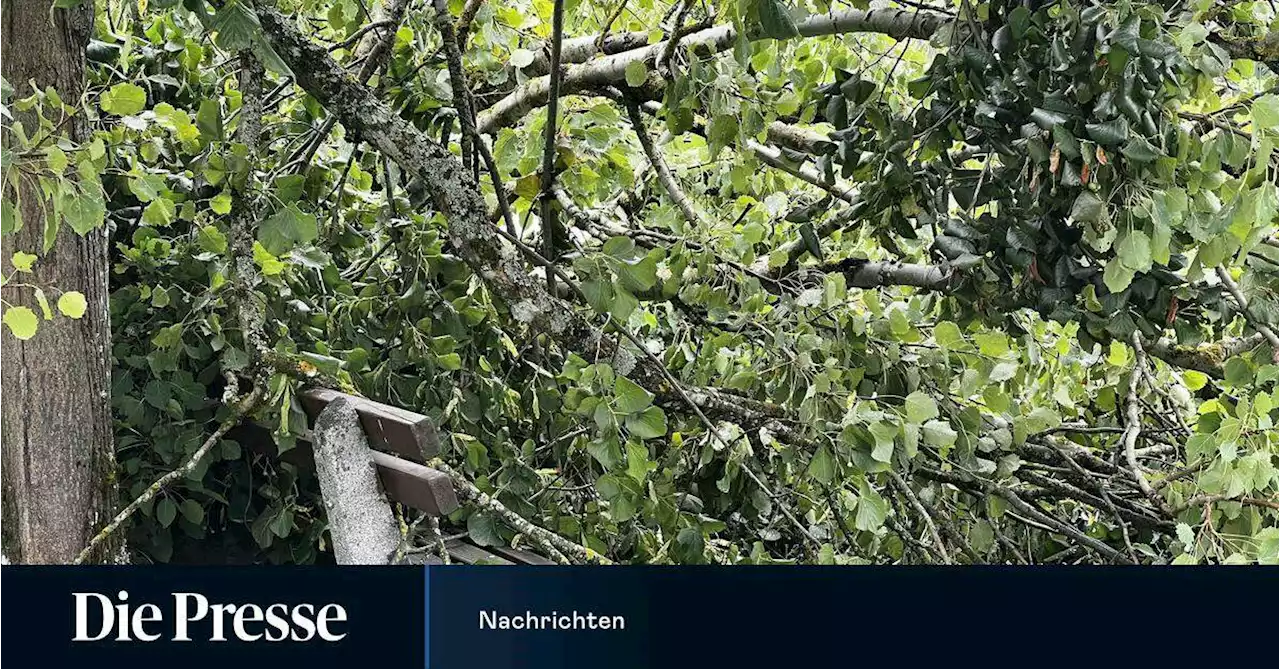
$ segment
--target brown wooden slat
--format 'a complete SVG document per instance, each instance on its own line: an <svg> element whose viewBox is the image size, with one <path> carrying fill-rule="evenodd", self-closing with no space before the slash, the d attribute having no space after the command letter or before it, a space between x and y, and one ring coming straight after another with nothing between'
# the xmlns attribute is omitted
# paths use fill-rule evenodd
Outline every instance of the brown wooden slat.
<svg viewBox="0 0 1280 669"><path fill-rule="evenodd" d="M465 564L475 564L481 562L488 564L509 565L514 563L492 553L487 550L468 543L460 542L451 542L447 544L448 551L452 559Z"/></svg>
<svg viewBox="0 0 1280 669"><path fill-rule="evenodd" d="M557 565L554 561L537 554L504 546L492 546L485 549L517 564L536 565Z"/></svg>
<svg viewBox="0 0 1280 669"><path fill-rule="evenodd" d="M451 480L443 473L420 464L371 449L372 459L377 469L382 487L390 499L433 515L447 515L458 508L459 503ZM255 452L293 464L307 471L315 471L314 453L311 443L300 440L297 446L281 455L269 431L265 428L252 424L241 424L233 435L239 443Z"/></svg>
<svg viewBox="0 0 1280 669"><path fill-rule="evenodd" d="M376 451L371 451L373 461L377 467L381 482L389 498L432 515L441 516L446 515L457 509L459 504L452 482L446 474L417 463Z"/></svg>
<svg viewBox="0 0 1280 669"><path fill-rule="evenodd" d="M431 457L439 453L440 441L438 432L432 420L427 416L353 395L347 395L331 389L313 388L299 393L303 407L313 422L324 408L331 402L341 397L349 398L353 403L371 447L396 453L405 458L420 462L426 457Z"/></svg>

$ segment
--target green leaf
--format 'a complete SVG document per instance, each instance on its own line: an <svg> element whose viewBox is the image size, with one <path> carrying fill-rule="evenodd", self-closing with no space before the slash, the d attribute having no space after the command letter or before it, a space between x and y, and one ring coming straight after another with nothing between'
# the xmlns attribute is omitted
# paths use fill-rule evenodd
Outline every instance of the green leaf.
<svg viewBox="0 0 1280 669"><path fill-rule="evenodd" d="M736 141L739 125L738 119L729 114L721 114L713 117L707 127L707 142L714 156L720 149Z"/></svg>
<svg viewBox="0 0 1280 669"><path fill-rule="evenodd" d="M617 268L618 278L627 290L634 293L642 293L653 287L657 279L657 263L652 257L646 257L636 263L620 263Z"/></svg>
<svg viewBox="0 0 1280 669"><path fill-rule="evenodd" d="M34 264L38 258L36 255L18 251L12 255L11 262L15 270L21 272L31 272Z"/></svg>
<svg viewBox="0 0 1280 669"><path fill-rule="evenodd" d="M167 191L164 185L163 177L158 175L136 172L130 175L129 189L141 201L146 203L160 197L161 193Z"/></svg>
<svg viewBox="0 0 1280 669"><path fill-rule="evenodd" d="M1201 372L1190 370L1182 371L1182 376L1185 384L1190 391L1197 391L1204 387L1208 381L1208 376Z"/></svg>
<svg viewBox="0 0 1280 669"><path fill-rule="evenodd" d="M274 255L267 251L260 242L255 242L253 250L253 257L255 262L259 267L264 275L271 276L281 274L287 265L281 261Z"/></svg>
<svg viewBox="0 0 1280 669"><path fill-rule="evenodd" d="M47 147L45 154L48 165L51 171L60 176L65 170L68 164L68 159L66 153L60 148L56 146Z"/></svg>
<svg viewBox="0 0 1280 669"><path fill-rule="evenodd" d="M644 60L638 59L631 62L625 67L624 74L625 80L628 85L632 87L638 87L643 86L648 77L648 70Z"/></svg>
<svg viewBox="0 0 1280 669"><path fill-rule="evenodd" d="M627 474L638 482L642 483L646 480L649 469L650 471L649 449L642 444L637 442L632 441L627 444L626 450L627 458Z"/></svg>
<svg viewBox="0 0 1280 669"><path fill-rule="evenodd" d="M230 0L209 19L208 29L216 34L215 43L224 49L232 52L242 50L252 46L261 29L257 16L239 0Z"/></svg>
<svg viewBox="0 0 1280 669"><path fill-rule="evenodd" d="M41 310L44 320L52 320L53 316L48 300L42 288L36 288L34 292L34 296Z"/></svg>
<svg viewBox="0 0 1280 669"><path fill-rule="evenodd" d="M642 387L623 376L617 376L614 387L615 407L619 413L628 414L634 414L643 411L652 404L653 395Z"/></svg>
<svg viewBox="0 0 1280 669"><path fill-rule="evenodd" d="M282 508L271 520L269 527L270 531L277 537L284 539L291 533L294 525L294 514L289 508Z"/></svg>
<svg viewBox="0 0 1280 669"><path fill-rule="evenodd" d="M855 518L855 527L862 531L874 531L880 528L884 523L888 513L888 502L865 482L860 487Z"/></svg>
<svg viewBox="0 0 1280 669"><path fill-rule="evenodd" d="M160 500L156 505L155 509L156 519L162 527L169 527L175 519L178 511L177 507L171 499L166 497Z"/></svg>
<svg viewBox="0 0 1280 669"><path fill-rule="evenodd" d="M835 463L830 451L826 445L820 446L811 459L807 471L807 475L811 478L825 485L829 484L834 480L835 474Z"/></svg>
<svg viewBox="0 0 1280 669"><path fill-rule="evenodd" d="M462 369L462 361L459 353L450 353L443 355L437 356L437 363L444 369L450 371L456 371Z"/></svg>
<svg viewBox="0 0 1280 669"><path fill-rule="evenodd" d="M207 252L221 255L227 251L228 247L228 243L224 234L216 227L212 225L208 225L201 228L197 236L197 243L200 248Z"/></svg>
<svg viewBox="0 0 1280 669"><path fill-rule="evenodd" d="M201 100L196 119L196 125L200 132L201 136L206 142L221 141L225 140L225 131L219 102L215 99Z"/></svg>
<svg viewBox="0 0 1280 669"><path fill-rule="evenodd" d="M1267 94L1255 100L1251 108L1251 114L1253 122L1258 129L1275 133L1280 122L1280 97L1274 94Z"/></svg>
<svg viewBox="0 0 1280 669"><path fill-rule="evenodd" d="M1257 546L1257 560L1260 564L1275 566L1278 562L1278 552L1280 552L1280 530L1274 527L1265 527L1254 536L1254 541Z"/></svg>
<svg viewBox="0 0 1280 669"><path fill-rule="evenodd" d="M783 40L798 36L799 32L786 9L780 0L759 0L758 11L760 25L765 36L774 39Z"/></svg>
<svg viewBox="0 0 1280 669"><path fill-rule="evenodd" d="M147 225L155 227L165 227L169 225L176 219L177 213L177 209L174 202L166 198L158 198L151 201L143 211L142 222Z"/></svg>
<svg viewBox="0 0 1280 669"><path fill-rule="evenodd" d="M8 308L0 321L7 325L14 336L21 340L28 340L32 338L38 329L38 320L36 315L30 308L21 306Z"/></svg>
<svg viewBox="0 0 1280 669"><path fill-rule="evenodd" d="M298 244L304 244L315 240L318 235L318 223L315 217L298 209L295 204L279 210L260 225L258 238L266 250L277 256L284 254Z"/></svg>
<svg viewBox="0 0 1280 669"><path fill-rule="evenodd" d="M216 213L222 215L230 213L232 206L232 195L228 192L224 191L210 199L210 208Z"/></svg>
<svg viewBox="0 0 1280 669"><path fill-rule="evenodd" d="M695 563L704 561L705 540L699 527L686 527L677 534L675 544L672 551L673 556L681 563Z"/></svg>
<svg viewBox="0 0 1280 669"><path fill-rule="evenodd" d="M513 68L522 69L533 63L535 57L535 53L527 49L517 49L511 52L509 63Z"/></svg>
<svg viewBox="0 0 1280 669"><path fill-rule="evenodd" d="M1176 527L1176 532L1178 539L1187 549L1191 549L1195 543L1195 534L1191 527L1185 523L1178 523Z"/></svg>
<svg viewBox="0 0 1280 669"><path fill-rule="evenodd" d="M467 529L469 538L480 546L499 546L505 545L498 531L495 519L487 513L476 511L467 518Z"/></svg>
<svg viewBox="0 0 1280 669"><path fill-rule="evenodd" d="M584 281L580 286L590 305L599 313L608 313L613 303L613 287L609 282L594 280Z"/></svg>
<svg viewBox="0 0 1280 669"><path fill-rule="evenodd" d="M60 204L61 212L64 219L78 235L82 236L104 224L106 212L106 204L101 194L95 189L88 192L83 192L60 198Z"/></svg>
<svg viewBox="0 0 1280 669"><path fill-rule="evenodd" d="M23 227L23 219L22 214L18 206L6 197L0 199L0 234L10 234L19 230Z"/></svg>
<svg viewBox="0 0 1280 669"><path fill-rule="evenodd" d="M106 113L124 116L137 114L145 108L147 97L144 89L131 83L120 83L115 85L101 96L100 107Z"/></svg>
<svg viewBox="0 0 1280 669"><path fill-rule="evenodd" d="M1133 136L1129 140L1121 150L1122 154L1131 161L1138 163L1147 163L1153 161L1163 155L1147 140L1140 136Z"/></svg>
<svg viewBox="0 0 1280 669"><path fill-rule="evenodd" d="M922 424L926 421L938 417L939 413L937 406L933 398L919 391L916 391L907 396L905 403L906 418L910 422L916 424Z"/></svg>
<svg viewBox="0 0 1280 669"><path fill-rule="evenodd" d="M182 502L180 509L183 516L188 522L197 525L202 525L205 513L201 504L192 498L188 498Z"/></svg>
<svg viewBox="0 0 1280 669"><path fill-rule="evenodd" d="M306 178L304 175L285 175L276 178L273 183L276 190L275 196L282 202L295 202L303 197Z"/></svg>
<svg viewBox="0 0 1280 669"><path fill-rule="evenodd" d="M625 322L639 305L639 301L630 293L623 289L619 289L614 292L613 302L610 309L610 312L617 320Z"/></svg>
<svg viewBox="0 0 1280 669"><path fill-rule="evenodd" d="M936 343L943 349L953 351L960 351L967 350L971 348L970 344L965 340L959 328L954 322L948 321L939 321L934 327L934 338Z"/></svg>
<svg viewBox="0 0 1280 669"><path fill-rule="evenodd" d="M625 427L632 436L641 439L650 439L665 436L667 432L667 425L665 413L660 407L652 406L643 411L642 413L628 416L624 422Z"/></svg>
<svg viewBox="0 0 1280 669"><path fill-rule="evenodd" d="M1142 230L1134 230L1127 233L1116 245L1116 252L1119 259L1124 266L1137 272L1144 272L1150 270L1152 263L1152 252L1149 238Z"/></svg>
<svg viewBox="0 0 1280 669"><path fill-rule="evenodd" d="M1252 383L1254 376L1253 370L1249 363L1240 357L1234 357L1226 361L1223 368L1224 380L1229 384L1233 386L1240 387L1248 386Z"/></svg>
<svg viewBox="0 0 1280 669"><path fill-rule="evenodd" d="M1080 193L1075 200L1071 209L1070 218L1077 222L1093 223L1101 220L1105 212L1105 206L1100 197L1088 189Z"/></svg>
<svg viewBox="0 0 1280 669"><path fill-rule="evenodd" d="M1110 147L1121 146L1129 137L1129 127L1127 121L1121 117L1117 118L1107 122L1090 124L1086 125L1086 131L1090 137L1100 145Z"/></svg>
<svg viewBox="0 0 1280 669"><path fill-rule="evenodd" d="M615 236L607 240L601 248L602 252L611 257L621 260L629 260L635 255L635 243L630 237L622 236Z"/></svg>
<svg viewBox="0 0 1280 669"><path fill-rule="evenodd" d="M65 291L59 298L57 302L57 307L60 313L72 319L78 319L84 316L87 309L87 302L85 296L81 293L77 291Z"/></svg>
<svg viewBox="0 0 1280 669"><path fill-rule="evenodd" d="M1031 12L1024 6L1018 6L1009 14L1008 21L1014 41L1021 41L1031 23Z"/></svg>
<svg viewBox="0 0 1280 669"><path fill-rule="evenodd" d="M1110 292L1118 294L1128 288L1132 281L1135 275L1135 271L1127 267L1124 264L1119 258L1114 258L1107 263L1104 273L1104 282Z"/></svg>
<svg viewBox="0 0 1280 669"><path fill-rule="evenodd" d="M1058 124L1053 126L1052 131L1054 142L1064 156L1074 159L1080 158L1081 154L1080 142L1064 125Z"/></svg>
<svg viewBox="0 0 1280 669"><path fill-rule="evenodd" d="M152 339L152 344L159 348L166 349L175 347L181 343L184 329L182 323L177 323L160 329Z"/></svg>
<svg viewBox="0 0 1280 669"><path fill-rule="evenodd" d="M957 432L947 422L939 420L930 420L923 424L923 436L926 442L934 446L943 447L949 447L954 444L958 436Z"/></svg>
<svg viewBox="0 0 1280 669"><path fill-rule="evenodd" d="M813 257L819 261L823 261L823 252L820 243L811 221L807 221L799 227L799 232L806 249Z"/></svg>

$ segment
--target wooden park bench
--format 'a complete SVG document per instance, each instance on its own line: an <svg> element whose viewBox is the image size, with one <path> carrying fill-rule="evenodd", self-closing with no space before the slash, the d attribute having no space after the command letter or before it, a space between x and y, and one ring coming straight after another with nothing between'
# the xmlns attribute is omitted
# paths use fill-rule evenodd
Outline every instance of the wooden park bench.
<svg viewBox="0 0 1280 669"><path fill-rule="evenodd" d="M310 420L310 428L295 448L281 455L280 459L307 471L317 471L315 435L321 415L335 402L346 400L354 410L372 462L380 489L387 499L436 517L445 517L460 506L452 481L448 475L422 464L440 452L440 437L433 421L427 416L329 389L318 388L300 392L301 403ZM445 545L452 561L465 564L519 564L548 565L555 562L536 554L508 547L481 546L464 533L457 536L446 536ZM267 429L261 426L246 426L240 436L255 451L271 457L278 457L276 446ZM440 557L430 553L415 553L409 557L418 564L441 564ZM350 472L342 472L340 484L345 487L359 477ZM331 519L331 533L338 531L333 522L334 509L330 500L325 500ZM323 495L327 478L320 475ZM334 536L335 546L341 539Z"/></svg>

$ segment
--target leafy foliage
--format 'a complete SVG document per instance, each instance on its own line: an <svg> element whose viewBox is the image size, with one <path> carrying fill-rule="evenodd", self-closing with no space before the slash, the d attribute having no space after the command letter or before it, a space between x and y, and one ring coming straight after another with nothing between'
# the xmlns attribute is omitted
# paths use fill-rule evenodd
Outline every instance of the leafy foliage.
<svg viewBox="0 0 1280 669"><path fill-rule="evenodd" d="M45 248L13 250L6 287L41 263L56 236L108 227L112 245L113 402L122 493L130 499L193 452L228 411L221 401L226 377L267 384L268 407L253 417L285 452L307 431L295 392L320 378L436 418L447 435L446 460L506 506L538 524L617 560L648 563L1276 562L1278 366L1262 331L1275 331L1277 80L1272 63L1253 57L1277 23L1268 3L1191 4L961 1L832 34L800 30L809 15L848 10L820 3L747 0L695 7L688 19L736 27L730 45L676 49L668 77L649 57L623 61L606 86L563 99L555 174L571 247L552 259L582 294L569 308L606 337L633 333L639 345L582 348L529 327L520 305L505 302L490 268L467 265L449 219L432 204L431 180L326 121L335 104L295 88L250 3L154 2L144 11L99 13L90 96L63 102L53 90L6 93L4 232L44 224ZM226 438L182 483L145 506L130 535L134 548L160 562L209 551L216 541L276 562L313 562L327 550L316 484L304 471L248 447L257 437L248 428ZM414 6L389 35L388 63L369 85L417 130L462 154L462 123L433 10ZM551 2L483 3L468 30L462 65L478 113L529 87L550 30ZM544 110L535 110L490 137L499 184L483 169L479 184L491 207L508 198L520 229L506 231L540 250ZM671 34L672 6L639 0L607 27L615 2L569 2L565 34L579 41L632 32L651 45ZM282 1L343 64L362 62L367 18L355 0ZM41 285L40 303L5 305L3 321L14 337L38 336L39 318L73 317L100 318L81 294ZM270 68L258 147L240 141L245 105L236 53L249 50ZM667 135L658 147L677 189L663 183L617 96L644 97ZM239 308L261 305L268 348L296 365L261 379ZM447 521L485 546L520 540L494 516L464 507ZM23 222L16 196L20 178L38 182L50 215ZM74 113L92 123L92 138L77 144L59 136L60 120ZM922 12L943 26L927 39L893 39ZM893 268L926 264L941 280L895 283ZM642 376L651 355L679 382ZM248 245L236 247L244 212L256 212ZM1122 453L1129 429L1137 430L1134 469ZM1242 306L1215 272L1220 265L1248 302Z"/></svg>

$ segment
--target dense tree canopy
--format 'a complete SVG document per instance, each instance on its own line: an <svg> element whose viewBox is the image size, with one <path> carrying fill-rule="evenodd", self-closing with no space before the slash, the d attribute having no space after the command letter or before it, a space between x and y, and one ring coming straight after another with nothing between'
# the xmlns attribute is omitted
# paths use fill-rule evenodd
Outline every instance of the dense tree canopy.
<svg viewBox="0 0 1280 669"><path fill-rule="evenodd" d="M268 425L286 450L308 429L295 391L319 383L435 416L448 438L443 462L517 514L616 563L1275 563L1277 554L1277 115L1277 15L1271 1L1130 1L514 0L153 0L98 3L87 94L79 100L5 81L4 232L43 225L44 248L5 248L5 337L39 338L42 319L94 317L80 292L24 281L56 239L106 226L111 236L112 401L121 494L131 500L208 443L216 427L244 418ZM227 542L276 562L312 562L327 550L315 483L288 464L244 450L231 433L203 451L190 472L143 505L128 537L139 554L165 562ZM522 543L518 527L469 504L449 520L481 543ZM17 200L19 183L39 184L46 220L23 220ZM73 115L94 130L80 142L63 133ZM40 289L28 303L11 298L13 285Z"/></svg>

